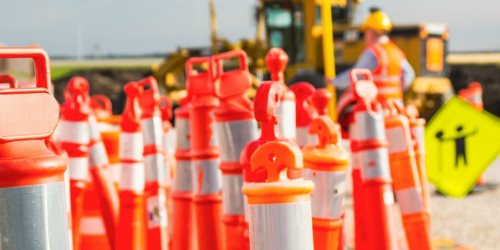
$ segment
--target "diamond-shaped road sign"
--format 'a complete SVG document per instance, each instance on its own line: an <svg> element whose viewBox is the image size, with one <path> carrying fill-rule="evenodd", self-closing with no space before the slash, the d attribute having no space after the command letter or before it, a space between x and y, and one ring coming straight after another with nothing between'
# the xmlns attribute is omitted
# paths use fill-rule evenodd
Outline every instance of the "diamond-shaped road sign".
<svg viewBox="0 0 500 250"><path fill-rule="evenodd" d="M425 145L427 156L427 171L430 182L432 182L440 192L448 196L458 198L466 196L476 183L479 176L496 158L500 152L500 119L485 111L476 111L470 104L454 96L442 107L439 110L429 122L425 129Z"/></svg>

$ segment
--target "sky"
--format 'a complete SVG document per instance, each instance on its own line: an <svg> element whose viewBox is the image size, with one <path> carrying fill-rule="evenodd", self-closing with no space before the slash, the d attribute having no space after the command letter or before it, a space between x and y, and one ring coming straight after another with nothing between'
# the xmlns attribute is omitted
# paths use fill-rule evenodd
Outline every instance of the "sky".
<svg viewBox="0 0 500 250"><path fill-rule="evenodd" d="M208 0L2 0L0 4L0 39L0 43L10 46L25 46L35 42L51 55L76 56L79 50L87 54L92 54L97 44L102 54L140 54L163 53L182 47L209 46L210 28ZM366 0L358 7L356 22L360 24L368 14L368 9L373 6L379 7L389 15L393 23L404 24L427 22L435 22L448 24L450 29L450 51L500 51L500 0ZM216 0L216 7L219 35L233 41L243 38L254 38L256 29L253 14L257 0Z"/></svg>

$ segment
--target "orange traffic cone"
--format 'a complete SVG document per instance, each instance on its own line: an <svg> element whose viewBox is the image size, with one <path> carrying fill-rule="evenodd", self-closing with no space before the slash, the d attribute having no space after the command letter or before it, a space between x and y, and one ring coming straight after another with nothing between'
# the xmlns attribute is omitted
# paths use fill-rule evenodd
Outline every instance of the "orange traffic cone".
<svg viewBox="0 0 500 250"><path fill-rule="evenodd" d="M245 94L251 86L251 77L248 69L247 56L245 52L241 50L234 50L229 52L224 53L214 56L212 62L217 71L217 77L214 82L216 95L219 97L220 105L214 109L217 133L219 139L221 163L219 167L222 172L223 190L222 188L223 200L223 220L225 227L226 250L239 250L244 249L245 243L244 234L245 228L244 197L241 191L243 184L243 171L239 162L242 149L251 141L257 138L257 125L252 112L252 102ZM240 68L227 72L223 72L222 61L235 57L239 59Z"/></svg>
<svg viewBox="0 0 500 250"><path fill-rule="evenodd" d="M361 171L361 179L367 208L365 214L368 239L365 245L366 249L397 250L397 233L394 221L392 182L388 159L387 142L385 134L383 113L381 105L376 101L377 89L373 81L370 70L360 69L353 69L351 73L352 88L358 100L353 109L354 113L354 137L351 142L351 146L357 154ZM366 80L358 80L357 75L363 75Z"/></svg>
<svg viewBox="0 0 500 250"><path fill-rule="evenodd" d="M191 97L190 114L190 128L191 156L194 162L192 167L194 190L194 197L196 217L198 244L199 250L220 250L225 249L225 244L222 219L222 176L219 166L220 162L219 157L219 149L216 134L214 119L213 110L219 103L215 95L215 89L213 81L213 65L209 62L209 58L190 58L186 63L187 84L186 84L188 93ZM193 64L209 63L209 70L203 73L199 73L193 69Z"/></svg>
<svg viewBox="0 0 500 250"><path fill-rule="evenodd" d="M311 207L310 195L315 185L310 181L302 180L289 181L286 176L286 168L301 169L303 162L302 155L299 149L285 142L272 141L265 144L257 149L251 159L251 167L253 171L261 169L267 172L267 179L265 183L256 183L243 186L243 193L248 197L248 203L250 239L250 250L276 249L299 250L314 250L313 241Z"/></svg>
<svg viewBox="0 0 500 250"><path fill-rule="evenodd" d="M338 249L342 242L340 240L343 234L342 205L344 197L345 185L349 161L347 151L338 144L338 138L336 125L328 116L323 115L313 119L310 131L317 134L318 138L319 144L315 145L306 145L302 151L304 155L304 179L310 180L316 185L311 195L313 223L314 250L322 250Z"/></svg>
<svg viewBox="0 0 500 250"><path fill-rule="evenodd" d="M119 184L120 210L115 242L116 249L131 250L143 250L145 246L144 207L145 171L143 160L143 136L141 131L140 120L141 112L138 101L139 87L136 82L131 82L125 85L124 90L127 96L127 100L125 108L122 115L122 120L120 124L119 153L121 173L120 174L121 178Z"/></svg>
<svg viewBox="0 0 500 250"><path fill-rule="evenodd" d="M401 212L403 225L405 230L408 246L410 250L424 250L431 249L431 244L430 233L428 230L428 218L424 211L421 189L418 172L415 160L415 156L408 119L406 116L398 114L398 110L395 108L392 100L387 101L389 113L385 118L385 126L387 139L389 142L389 158L396 196Z"/></svg>

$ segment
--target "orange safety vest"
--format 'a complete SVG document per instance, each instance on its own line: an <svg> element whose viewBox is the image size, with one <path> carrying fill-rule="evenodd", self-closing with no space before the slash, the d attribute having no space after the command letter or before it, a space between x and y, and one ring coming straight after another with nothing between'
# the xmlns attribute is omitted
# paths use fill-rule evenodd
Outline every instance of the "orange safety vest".
<svg viewBox="0 0 500 250"><path fill-rule="evenodd" d="M405 54L390 40L386 43L377 42L366 47L366 49L371 51L378 60L378 67L372 71L373 80L378 90L378 97L379 101L384 102L389 99L397 99L402 100L403 96L401 79L402 75L402 70L401 63L404 58L405 60Z"/></svg>

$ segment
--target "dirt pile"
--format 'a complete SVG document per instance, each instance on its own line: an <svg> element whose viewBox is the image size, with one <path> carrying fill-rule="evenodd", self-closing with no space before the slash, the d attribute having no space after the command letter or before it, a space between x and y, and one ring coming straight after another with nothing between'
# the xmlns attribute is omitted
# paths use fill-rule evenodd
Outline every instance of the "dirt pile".
<svg viewBox="0 0 500 250"><path fill-rule="evenodd" d="M152 74L151 70L145 69L84 69L82 70L77 70L73 72L68 76L54 82L55 88L54 90L56 99L60 103L64 102L63 92L66 87L68 81L75 76L80 76L85 78L89 81L90 87L90 95L101 94L108 96L111 100L113 105L113 114L119 114L122 112L126 98L122 90L123 86L128 82L142 79L151 75Z"/></svg>
<svg viewBox="0 0 500 250"><path fill-rule="evenodd" d="M481 83L483 90L483 99L484 109L497 116L500 117L500 65L485 65L471 64L469 65L465 64L463 65L451 65L450 77L454 90L458 93L459 90L466 88L468 84L474 81Z"/></svg>

